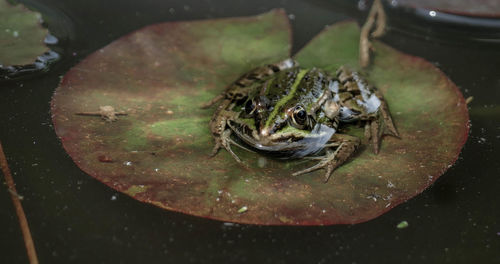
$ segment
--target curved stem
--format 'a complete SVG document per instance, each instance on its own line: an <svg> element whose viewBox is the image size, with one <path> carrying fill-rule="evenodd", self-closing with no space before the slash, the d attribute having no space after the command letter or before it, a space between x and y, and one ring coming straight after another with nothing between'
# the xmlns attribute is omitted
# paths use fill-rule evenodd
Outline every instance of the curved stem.
<svg viewBox="0 0 500 264"><path fill-rule="evenodd" d="M366 21L361 30L360 36L359 55L359 63L362 68L368 67L370 63L370 51L372 48L370 37L374 38L379 37L383 35L386 27L386 15L382 5L381 0L374 0Z"/></svg>
<svg viewBox="0 0 500 264"><path fill-rule="evenodd" d="M39 264L35 248L24 211L21 204L20 197L23 198L16 192L15 184L10 171L3 149L1 142L0 143L0 166L5 178L6 183L12 199L19 222L23 236L30 264Z"/></svg>

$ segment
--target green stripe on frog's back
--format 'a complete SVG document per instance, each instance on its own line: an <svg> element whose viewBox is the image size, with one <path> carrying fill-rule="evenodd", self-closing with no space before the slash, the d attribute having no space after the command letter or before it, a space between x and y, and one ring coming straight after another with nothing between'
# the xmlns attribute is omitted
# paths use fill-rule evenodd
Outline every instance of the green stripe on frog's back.
<svg viewBox="0 0 500 264"><path fill-rule="evenodd" d="M328 74L320 69L313 68L305 75L302 81L297 88L294 98L286 104L285 108L289 108L294 106L300 104L306 109L310 109L310 107L313 103L317 102L319 98L323 95L325 88L328 87Z"/></svg>
<svg viewBox="0 0 500 264"><path fill-rule="evenodd" d="M288 101L292 100L295 96L295 94L299 85L306 74L310 70L306 69L301 69L298 73L290 90L288 94L287 94L278 101L274 106L274 108L270 115L269 115L267 120L265 124L265 127L269 127L269 125L273 122L275 118L281 111L284 105L286 105Z"/></svg>
<svg viewBox="0 0 500 264"><path fill-rule="evenodd" d="M270 100L271 100L273 105L274 105L289 93L297 76L300 71L301 70L297 67L289 69L276 73L275 78L274 78L267 82L267 85L263 86L260 92L261 94L266 96Z"/></svg>

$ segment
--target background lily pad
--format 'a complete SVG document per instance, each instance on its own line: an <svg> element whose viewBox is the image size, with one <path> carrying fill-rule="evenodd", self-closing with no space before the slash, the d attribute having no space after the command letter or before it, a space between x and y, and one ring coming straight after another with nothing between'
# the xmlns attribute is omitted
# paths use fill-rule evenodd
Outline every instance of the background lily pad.
<svg viewBox="0 0 500 264"><path fill-rule="evenodd" d="M437 1L429 0L396 0L397 5L413 7L414 8L424 8L429 10L433 10L447 13L451 13L470 16L496 17L500 17L500 2L496 0L441 0Z"/></svg>
<svg viewBox="0 0 500 264"><path fill-rule="evenodd" d="M376 156L368 149L362 149L357 156L337 170L327 184L322 182L323 171L297 177L289 176L292 172L308 166L307 162L281 162L243 151L237 153L251 167L243 169L224 150L212 159L208 157L213 144L208 128L208 121L214 111L199 109L201 104L216 95L241 74L257 65L278 61L289 56L290 32L286 14L279 9L266 14L254 17L157 24L147 27L121 38L91 55L67 73L53 96L52 110L55 129L66 150L80 168L106 184L137 199L168 209L219 220L258 224L317 225L361 222L374 218L425 189L454 162L467 136L468 115L463 98L456 88L438 69L423 60L402 54L380 43L376 43L377 53L370 77L384 93L403 139L385 138L380 153ZM359 31L355 23L342 23L326 29L297 54L296 59L305 67L317 66L332 70L343 63L356 67ZM95 111L102 105L112 105L120 111L128 111L129 115L112 124L95 117L75 116L76 112ZM359 134L360 129L353 129L352 133Z"/></svg>
<svg viewBox="0 0 500 264"><path fill-rule="evenodd" d="M33 63L36 57L49 50L44 43L45 37L49 31L41 26L41 14L31 11L19 4L15 5L11 4L5 0L1 0L0 3L0 32L0 48L2 51L0 54L0 65L8 66L9 65L21 65Z"/></svg>
<svg viewBox="0 0 500 264"><path fill-rule="evenodd" d="M59 54L49 49L45 43L56 44L57 40L54 36L50 35L47 29L42 26L42 14L28 9L20 3L13 4L6 0L0 0L0 51L0 79L7 79L16 77L24 73L33 72L45 69L49 64L59 58Z"/></svg>

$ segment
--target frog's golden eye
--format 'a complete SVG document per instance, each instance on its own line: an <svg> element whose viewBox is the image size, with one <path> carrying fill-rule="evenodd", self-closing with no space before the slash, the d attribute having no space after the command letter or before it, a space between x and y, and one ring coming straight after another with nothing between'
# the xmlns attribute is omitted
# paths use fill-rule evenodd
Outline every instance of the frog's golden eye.
<svg viewBox="0 0 500 264"><path fill-rule="evenodd" d="M297 107L296 107L293 113L293 117L292 115L293 120L297 125L302 126L306 124L307 118L307 113L303 107L299 106Z"/></svg>
<svg viewBox="0 0 500 264"><path fill-rule="evenodd" d="M246 114L248 114L249 115L253 113L256 107L256 105L253 100L249 99L245 104L245 110Z"/></svg>

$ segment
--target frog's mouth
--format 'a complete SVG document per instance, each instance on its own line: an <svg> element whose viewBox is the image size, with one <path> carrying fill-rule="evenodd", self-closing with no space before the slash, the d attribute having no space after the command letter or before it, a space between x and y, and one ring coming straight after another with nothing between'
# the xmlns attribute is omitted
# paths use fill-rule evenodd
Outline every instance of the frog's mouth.
<svg viewBox="0 0 500 264"><path fill-rule="evenodd" d="M299 158L317 153L322 150L335 132L335 129L322 124L316 124L312 130L307 134L278 133L266 137L253 135L251 133L252 130L245 124L234 124L229 124L231 129L236 135L239 138L251 148L271 154L279 156L282 158Z"/></svg>

